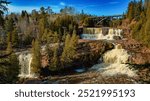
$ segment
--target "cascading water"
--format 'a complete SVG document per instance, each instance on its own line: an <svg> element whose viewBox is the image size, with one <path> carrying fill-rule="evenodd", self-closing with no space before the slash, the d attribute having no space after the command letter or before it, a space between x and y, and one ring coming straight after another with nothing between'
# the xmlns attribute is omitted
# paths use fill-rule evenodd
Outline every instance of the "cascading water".
<svg viewBox="0 0 150 101"><path fill-rule="evenodd" d="M113 37L117 37L115 36L122 38L122 35L121 35L123 31L120 29L115 29L111 28L107 29L108 31L108 32L105 36L103 33L102 28L87 28L85 31L85 28L82 35L81 33L81 37L82 39L95 40L114 40L115 38Z"/></svg>
<svg viewBox="0 0 150 101"><path fill-rule="evenodd" d="M31 73L31 65L32 57L31 53L27 52L22 52L19 56L20 72L19 77L28 78L34 77L33 76Z"/></svg>
<svg viewBox="0 0 150 101"><path fill-rule="evenodd" d="M129 57L130 56L125 49L122 49L121 45L116 45L115 49L112 50L105 53L103 57L103 63L98 64L93 66L91 69L95 69L102 72L103 75L107 75L111 76L119 74L124 74L129 76L130 77L136 76L136 71L132 70L129 64L127 64Z"/></svg>
<svg viewBox="0 0 150 101"><path fill-rule="evenodd" d="M120 29L110 29L109 28L108 33L107 35L103 35L103 33L99 33L98 40L104 39L105 40L114 40L114 37L118 36L118 37L122 38L122 34L121 36L122 30Z"/></svg>

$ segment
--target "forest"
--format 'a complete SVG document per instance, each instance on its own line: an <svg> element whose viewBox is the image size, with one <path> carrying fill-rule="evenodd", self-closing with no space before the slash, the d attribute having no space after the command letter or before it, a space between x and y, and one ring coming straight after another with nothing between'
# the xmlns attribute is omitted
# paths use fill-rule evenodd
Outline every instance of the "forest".
<svg viewBox="0 0 150 101"><path fill-rule="evenodd" d="M50 64L48 68L52 71L59 71L64 68L70 65L76 58L78 42L80 33L79 28L80 26L85 27L92 27L96 26L94 21L89 18L97 16L95 15L85 14L83 10L81 13L76 13L75 8L67 6L61 9L59 13L54 13L50 6L46 8L42 6L39 11L33 9L31 13L28 13L25 9L20 13L11 13L7 14L8 9L6 5L12 4L6 0L0 0L0 83L15 83L19 80L18 75L20 70L19 66L19 62L15 53L16 51L26 49L31 49L32 55L32 61L31 65L32 67L32 71L38 75L40 74L41 70L41 54L40 50L42 45L46 45L46 51L49 58L49 64ZM149 0L144 0L146 1L140 0L141 1L132 0L129 4L126 13L123 14L123 18L119 19L105 20L101 26L114 27L118 27L122 25L123 20L128 20L129 24L133 24L129 29L132 34L132 38L137 40L141 42L148 47L150 47L150 9L150 4ZM49 48L49 44L54 44L57 43L53 48ZM61 45L63 42L63 46Z"/></svg>
<svg viewBox="0 0 150 101"><path fill-rule="evenodd" d="M134 0L135 1L131 1L129 4L129 5L126 17L130 20L130 23L135 22L131 27L132 35L133 38L141 42L147 46L150 47L150 43L149 45L150 41L150 17L149 19L150 13L150 7L149 0L145 0L144 4L142 0L138 2Z"/></svg>

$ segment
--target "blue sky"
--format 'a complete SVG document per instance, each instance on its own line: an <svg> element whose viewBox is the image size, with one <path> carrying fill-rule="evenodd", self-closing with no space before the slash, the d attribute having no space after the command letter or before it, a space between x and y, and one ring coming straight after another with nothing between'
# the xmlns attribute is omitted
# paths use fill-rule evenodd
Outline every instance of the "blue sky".
<svg viewBox="0 0 150 101"><path fill-rule="evenodd" d="M9 8L9 12L17 12L17 13L22 11L23 10L28 10L26 11L30 12L34 9L39 10L40 7L43 6L45 7L50 6L53 10L55 12L59 12L61 8L63 8L65 6L71 6L75 7L78 12L81 12L79 11L84 10L85 13L97 15L106 15L121 14L126 11L128 4L130 0L7 0L13 2L7 7Z"/></svg>

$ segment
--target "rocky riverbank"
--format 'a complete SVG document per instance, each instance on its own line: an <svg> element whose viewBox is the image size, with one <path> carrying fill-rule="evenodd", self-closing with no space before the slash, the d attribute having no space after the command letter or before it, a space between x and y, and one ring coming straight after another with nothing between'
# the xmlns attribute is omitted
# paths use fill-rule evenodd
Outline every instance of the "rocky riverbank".
<svg viewBox="0 0 150 101"><path fill-rule="evenodd" d="M104 41L99 41L83 40L79 40L79 42L77 50L78 50L76 55L77 55L75 61L74 59L72 65L71 65L66 68L71 68L64 71L67 72L65 74L60 76L59 74L49 76L45 78L31 79L25 79L20 81L19 83L39 84L85 84L131 84L136 84L136 83L140 84L146 83L150 83L150 69L148 64L150 63L150 49L138 42L137 41L127 37L122 40L113 41L117 44L120 44L123 49L127 50L130 55L129 61L128 62L132 68L133 69L137 71L136 74L138 74L134 77L130 77L126 75L121 74L117 74L112 76L107 75L103 75L103 73L99 71L89 71L88 69L99 62L103 62L99 60L103 55L106 51L114 49L114 45L111 43ZM85 72L79 73L76 72L72 73L68 70L71 70L71 71L76 68L80 68L80 66L87 68ZM45 66L48 65L46 55L43 55L42 62ZM69 72L68 74L67 71Z"/></svg>
<svg viewBox="0 0 150 101"><path fill-rule="evenodd" d="M145 84L150 83L150 68L140 67L142 68L138 68L137 76L133 78L131 77L126 76L128 75L121 75L109 76L105 76L103 75L99 72L94 71L90 71L83 73L76 74L72 75L60 76L52 76L45 78L37 79L33 79L23 80L19 83L30 84Z"/></svg>

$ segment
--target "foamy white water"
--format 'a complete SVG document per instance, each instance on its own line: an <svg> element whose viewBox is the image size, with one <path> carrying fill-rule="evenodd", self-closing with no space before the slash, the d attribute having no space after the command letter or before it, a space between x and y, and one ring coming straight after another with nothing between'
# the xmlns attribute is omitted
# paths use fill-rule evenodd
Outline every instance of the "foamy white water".
<svg viewBox="0 0 150 101"><path fill-rule="evenodd" d="M26 78L30 78L34 77L31 71L31 67L32 57L31 53L27 52L23 52L19 55L19 59L20 71L19 77Z"/></svg>
<svg viewBox="0 0 150 101"><path fill-rule="evenodd" d="M105 36L102 31L102 30L98 32L94 33L91 32L93 32L92 29L87 29L92 31L90 32L92 33L88 33L88 34L84 32L83 33L85 34L81 34L81 38L83 39L94 40L115 40L114 36L115 37L118 37L123 38L121 34L122 34L123 30L122 32L122 29L114 29L110 28L108 31L108 32Z"/></svg>
<svg viewBox="0 0 150 101"><path fill-rule="evenodd" d="M103 75L107 75L111 76L119 74L124 74L129 76L130 77L136 76L136 71L131 69L132 68L128 63L127 65L129 57L130 56L126 50L125 49L121 49L123 48L119 45L116 45L115 49L112 50L105 53L103 57L103 63L94 65L92 68L93 69L95 69L101 72L102 72Z"/></svg>

